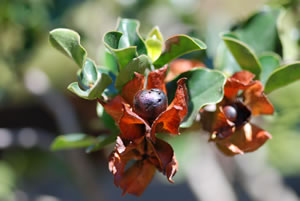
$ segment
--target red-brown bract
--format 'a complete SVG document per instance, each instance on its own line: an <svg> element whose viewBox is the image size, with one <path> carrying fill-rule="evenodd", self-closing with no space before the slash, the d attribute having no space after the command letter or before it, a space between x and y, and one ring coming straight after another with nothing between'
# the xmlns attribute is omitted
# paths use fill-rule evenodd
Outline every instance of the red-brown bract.
<svg viewBox="0 0 300 201"><path fill-rule="evenodd" d="M255 116L265 114L273 114L274 108L263 92L264 88L260 81L252 79L256 76L247 71L242 71L234 74L234 75L227 79L224 90L224 97L222 101L216 105L216 112L209 112L204 109L201 113L201 117L204 129L209 131L211 133L210 140L216 143L217 147L225 154L231 156L238 154L242 154L246 152L250 152L254 151L263 145L267 140L271 138L271 135L254 124L250 123L250 119L252 115Z"/></svg>
<svg viewBox="0 0 300 201"><path fill-rule="evenodd" d="M154 121L150 121L139 116L133 110L133 101L137 92L144 89L145 78L142 74L135 73L135 77L123 87L121 94L106 102L99 100L107 113L111 115L120 129L120 134L117 139L116 146L109 159L109 170L113 173L115 185L123 189L123 195L127 193L133 194L138 196L142 194L145 189L152 179L156 169L166 175L168 180L173 183L172 178L176 173L178 166L172 147L166 142L160 139L156 138L156 133L169 133L179 135L179 125L187 113L187 101L188 97L185 82L185 78L178 80L176 93L174 99L165 111L161 112ZM160 89L166 94L165 80L167 67L166 65L160 69L150 72L147 81L146 89ZM128 161L133 161L133 164L128 168Z"/></svg>

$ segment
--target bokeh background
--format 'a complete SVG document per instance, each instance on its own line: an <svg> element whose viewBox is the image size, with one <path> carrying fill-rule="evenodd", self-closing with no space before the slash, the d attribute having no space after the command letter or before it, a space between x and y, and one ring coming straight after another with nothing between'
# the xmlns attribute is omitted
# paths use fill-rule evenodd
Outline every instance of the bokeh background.
<svg viewBox="0 0 300 201"><path fill-rule="evenodd" d="M284 48L283 55L285 62L300 60L300 1L296 0L183 0L5 0L0 0L0 201L104 201L129 200L216 201L277 201L300 201L300 82L295 83L271 94L270 98L276 108L276 115L256 120L273 135L273 139L255 153L229 158L219 153L212 144L207 144L207 136L194 131L169 140L174 147L180 164L179 171L175 178L175 184L170 184L158 173L143 195L139 198L128 195L121 198L121 190L116 188L113 183L113 177L109 172L107 166L107 157L112 148L86 155L83 149L54 152L50 151L50 144L57 135L68 133L87 133L91 135L100 135L107 132L106 125L96 116L96 102L82 100L66 90L67 85L76 79L77 67L73 62L51 47L48 42L48 34L50 30L60 27L70 28L79 32L90 57L103 65L103 49L102 36L106 32L114 29L118 16L139 19L141 23L141 33L145 34L155 25L159 26L165 38L175 34L188 34L198 37L208 44L205 63L211 66L220 41L219 34L228 30L236 24L245 20L254 13L271 7L284 7L286 11L285 17L279 25Z"/></svg>

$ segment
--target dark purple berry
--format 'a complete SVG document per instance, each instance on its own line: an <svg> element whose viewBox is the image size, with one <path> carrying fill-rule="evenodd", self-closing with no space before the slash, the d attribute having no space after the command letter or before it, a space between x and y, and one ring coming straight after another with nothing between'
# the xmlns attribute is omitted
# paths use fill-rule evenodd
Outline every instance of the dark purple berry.
<svg viewBox="0 0 300 201"><path fill-rule="evenodd" d="M225 106L223 109L225 116L227 119L233 122L236 120L237 116L237 111L233 106L227 105L229 106Z"/></svg>
<svg viewBox="0 0 300 201"><path fill-rule="evenodd" d="M164 111L165 111L168 105L168 101L166 96L164 92L162 90L158 89L152 89L148 90L142 90L137 93L134 98L134 111L141 117L146 120L152 121L155 120L158 115Z"/></svg>

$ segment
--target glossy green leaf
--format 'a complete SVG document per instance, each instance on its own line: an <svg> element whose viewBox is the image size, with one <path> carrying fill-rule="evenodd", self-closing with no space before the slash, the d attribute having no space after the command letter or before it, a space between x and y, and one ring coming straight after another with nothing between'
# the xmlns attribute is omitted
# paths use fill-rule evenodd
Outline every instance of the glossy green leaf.
<svg viewBox="0 0 300 201"><path fill-rule="evenodd" d="M241 71L241 69L239 65L234 58L231 53L228 49L224 42L222 40L218 46L216 55L214 59L214 68L221 71L227 75L228 76L230 76L236 72Z"/></svg>
<svg viewBox="0 0 300 201"><path fill-rule="evenodd" d="M150 57L152 61L154 61L161 55L163 46L163 37L158 27L154 27L150 32L147 37L145 42L146 44L148 56Z"/></svg>
<svg viewBox="0 0 300 201"><path fill-rule="evenodd" d="M118 66L118 62L115 56L113 56L113 54L107 50L105 50L104 63L105 68L110 71L116 75L117 75L119 71Z"/></svg>
<svg viewBox="0 0 300 201"><path fill-rule="evenodd" d="M112 83L112 79L106 73L102 73L95 65L93 61L89 59L87 59L85 65L82 70L79 71L78 75L79 83L77 82L71 83L68 87L68 89L80 97L86 99L91 100L96 99L101 97L103 91Z"/></svg>
<svg viewBox="0 0 300 201"><path fill-rule="evenodd" d="M59 150L72 149L79 148L83 148L87 147L86 152L88 153L92 152L97 151L114 142L115 142L117 136L118 135L114 134L107 136L103 136L103 135L96 137L80 133L72 133L74 134L61 135L55 138L54 142L51 145L51 150L55 151Z"/></svg>
<svg viewBox="0 0 300 201"><path fill-rule="evenodd" d="M165 48L159 58L153 63L156 68L160 68L174 59L185 54L195 51L206 49L206 46L201 40L184 35L175 35L165 41Z"/></svg>
<svg viewBox="0 0 300 201"><path fill-rule="evenodd" d="M147 39L154 39L159 41L162 42L164 41L162 33L160 31L158 26L155 26L149 33L147 36Z"/></svg>
<svg viewBox="0 0 300 201"><path fill-rule="evenodd" d="M154 39L148 39L147 38L146 43L148 54L152 61L155 61L161 54L163 45L162 42L159 41Z"/></svg>
<svg viewBox="0 0 300 201"><path fill-rule="evenodd" d="M54 142L51 145L51 150L55 151L58 150L67 149L78 148L87 147L91 145L96 143L97 141L95 137L86 135L81 133L72 133L74 134L61 135L55 138Z"/></svg>
<svg viewBox="0 0 300 201"><path fill-rule="evenodd" d="M259 57L259 60L261 64L262 68L261 77L261 81L264 85L266 83L267 79L272 72L277 68L280 67L280 60L281 60L280 56L275 53L267 53Z"/></svg>
<svg viewBox="0 0 300 201"><path fill-rule="evenodd" d="M81 68L85 62L86 56L87 55L86 51L82 46L80 43L80 37L78 33L72 30L68 29L58 28L60 29L55 29L50 32L49 36L49 40L52 46L73 59L78 65Z"/></svg>
<svg viewBox="0 0 300 201"><path fill-rule="evenodd" d="M239 39L244 42L248 45L258 54L262 54L268 51L280 51L281 47L277 29L277 20L280 13L280 9L276 8L267 8L262 11L255 14L251 17L244 23L237 28L234 33L238 35Z"/></svg>
<svg viewBox="0 0 300 201"><path fill-rule="evenodd" d="M120 39L118 44L118 48L127 48L132 46L136 46L138 55L147 54L146 46L143 39L140 35L139 30L140 23L136 20L123 18L119 18L117 27L117 31L123 33L123 34Z"/></svg>
<svg viewBox="0 0 300 201"><path fill-rule="evenodd" d="M119 18L117 27L117 31L107 32L104 37L104 43L105 45L113 55L116 59L119 65L120 71L124 67L134 58L138 55L147 54L147 51L145 43L139 33L139 21L130 19Z"/></svg>
<svg viewBox="0 0 300 201"><path fill-rule="evenodd" d="M144 55L142 55L134 59L126 66L122 69L116 79L115 86L118 90L121 90L124 85L133 78L135 72L142 74L144 74L144 72L148 67L150 70L151 64L148 57Z"/></svg>
<svg viewBox="0 0 300 201"><path fill-rule="evenodd" d="M98 141L97 143L90 146L86 149L86 153L89 153L101 150L102 149L106 146L111 144L115 142L117 138L117 134L112 134L108 136L101 136L97 137L97 141Z"/></svg>
<svg viewBox="0 0 300 201"><path fill-rule="evenodd" d="M213 104L218 102L222 100L224 94L223 90L226 79L224 75L221 72L202 68L198 69L194 69L181 74L181 75L174 80L167 84L168 94L169 101L173 100L173 96L174 96L177 85L176 83L179 78L186 77L187 79L187 85L189 96L188 114L180 126L185 128L191 126L196 117L199 112L200 108L208 104Z"/></svg>
<svg viewBox="0 0 300 201"><path fill-rule="evenodd" d="M121 69L128 64L131 60L137 56L137 51L136 53L137 47L133 46L132 46L125 48L119 48L119 43L120 39L123 34L119 32L113 31L114 32L109 32L105 34L104 39L104 44L116 59L119 65L120 69Z"/></svg>
<svg viewBox="0 0 300 201"><path fill-rule="evenodd" d="M82 87L86 89L89 89L91 84L92 85L93 85L97 79L98 75L98 74L97 70L93 61L89 59L87 59L85 63L85 66L80 70L79 70L77 74L80 85Z"/></svg>
<svg viewBox="0 0 300 201"><path fill-rule="evenodd" d="M259 78L261 71L261 66L254 52L248 45L232 36L232 34L223 34L222 38L230 51L235 59L242 69L249 71L256 75L255 79L259 79Z"/></svg>
<svg viewBox="0 0 300 201"><path fill-rule="evenodd" d="M283 87L300 79L300 62L296 62L298 63L289 64L281 67L277 69L273 72L272 73L267 80L265 87L265 93L269 93L279 88Z"/></svg>

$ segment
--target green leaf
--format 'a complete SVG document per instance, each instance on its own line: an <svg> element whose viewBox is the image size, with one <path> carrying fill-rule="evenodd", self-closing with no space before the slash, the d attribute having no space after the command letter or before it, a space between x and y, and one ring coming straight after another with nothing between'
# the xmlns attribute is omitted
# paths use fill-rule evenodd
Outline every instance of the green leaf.
<svg viewBox="0 0 300 201"><path fill-rule="evenodd" d="M283 87L300 79L300 62L296 62L298 63L289 64L281 67L277 69L271 74L267 80L265 87L265 93L269 93L279 88Z"/></svg>
<svg viewBox="0 0 300 201"><path fill-rule="evenodd" d="M81 86L86 89L89 89L91 84L92 85L93 85L97 79L98 75L98 74L97 70L93 61L89 59L87 59L85 63L85 66L80 70L79 70L77 74L80 85Z"/></svg>
<svg viewBox="0 0 300 201"><path fill-rule="evenodd" d="M112 143L116 141L117 134L113 134L108 136L103 136L103 135L96 137L80 133L72 133L74 134L61 135L55 138L54 142L51 145L51 150L53 151L78 148L83 148L87 147L86 152L88 153L92 152L97 151Z"/></svg>
<svg viewBox="0 0 300 201"><path fill-rule="evenodd" d="M90 146L86 149L86 153L89 153L97 151L104 148L106 146L115 142L117 138L118 135L116 134L112 134L108 136L99 136L97 139L98 143L94 144Z"/></svg>
<svg viewBox="0 0 300 201"><path fill-rule="evenodd" d="M119 70L120 70L124 67L134 58L138 55L147 54L147 51L145 43L139 33L139 22L136 20L119 18L117 27L117 31L114 31L106 33L104 37L104 43L105 45L117 60L120 68Z"/></svg>
<svg viewBox="0 0 300 201"><path fill-rule="evenodd" d="M202 107L208 104L214 104L222 100L224 92L223 91L226 79L224 75L220 72L203 68L199 68L183 73L174 80L167 84L168 93L170 102L172 100L176 90L177 86L176 81L183 77L187 77L187 85L189 96L188 114L183 122L182 121L181 127L187 128L187 127L191 126L197 115Z"/></svg>
<svg viewBox="0 0 300 201"><path fill-rule="evenodd" d="M249 45L258 55L264 53L268 51L276 51L282 48L281 46L278 34L277 25L277 20L280 13L280 9L276 8L267 8L262 11L255 14L251 17L244 23L233 32L238 35L239 39Z"/></svg>
<svg viewBox="0 0 300 201"><path fill-rule="evenodd" d="M151 59L153 61L155 61L161 54L163 46L163 37L158 27L154 27L149 33L146 39L146 44L148 55Z"/></svg>
<svg viewBox="0 0 300 201"><path fill-rule="evenodd" d="M256 75L255 79L259 79L259 78L261 71L261 66L254 52L248 45L232 36L232 34L223 34L222 38L230 51L235 59L242 69L249 71Z"/></svg>
<svg viewBox="0 0 300 201"><path fill-rule="evenodd" d="M267 79L272 72L277 68L280 67L280 60L281 60L280 56L275 53L267 53L259 57L259 60L261 64L262 68L261 77L261 81L264 85L266 83Z"/></svg>
<svg viewBox="0 0 300 201"><path fill-rule="evenodd" d="M120 39L118 44L118 48L127 48L132 46L136 46L138 55L147 54L146 46L143 39L140 35L139 30L140 23L136 20L123 18L119 18L118 20L117 31L123 33L123 34Z"/></svg>
<svg viewBox="0 0 300 201"><path fill-rule="evenodd" d="M150 69L151 65L151 64L148 57L146 55L142 55L132 60L127 66L122 69L116 79L115 86L118 90L121 90L124 85L129 81L132 79L133 79L134 73L135 72L142 74L144 74L145 69L148 68Z"/></svg>
<svg viewBox="0 0 300 201"><path fill-rule="evenodd" d="M79 71L78 75L79 83L77 82L71 83L68 87L68 89L80 97L86 99L91 100L96 99L101 97L102 93L112 82L112 80L109 75L108 75L95 66L95 64L92 60L88 59L87 58L85 65L82 70Z"/></svg>
<svg viewBox="0 0 300 201"><path fill-rule="evenodd" d="M216 55L214 61L214 65L215 69L219 70L226 74L226 75L230 76L236 72L241 71L241 69L239 65L234 58L231 53L228 49L224 42L222 40L218 46Z"/></svg>
<svg viewBox="0 0 300 201"><path fill-rule="evenodd" d="M87 53L80 43L80 37L78 33L72 30L68 29L58 28L60 29L55 29L50 32L49 37L50 44L55 48L57 49L66 55L72 58L78 65L81 68L85 62Z"/></svg>
<svg viewBox="0 0 300 201"><path fill-rule="evenodd" d="M175 35L165 41L165 48L164 50L158 59L153 63L156 68L159 68L168 63L174 59L185 54L195 51L206 49L206 45L201 41L195 38L192 38L188 36L184 35Z"/></svg>
<svg viewBox="0 0 300 201"><path fill-rule="evenodd" d="M65 149L69 149L78 148L87 147L97 142L95 137L86 135L81 133L72 133L74 134L61 135L55 138L54 142L51 145L51 150L55 151Z"/></svg>
<svg viewBox="0 0 300 201"><path fill-rule="evenodd" d="M117 75L119 71L118 66L118 62L116 58L111 52L106 49L104 55L104 67L109 71L110 71L116 75Z"/></svg>
<svg viewBox="0 0 300 201"><path fill-rule="evenodd" d="M151 38L146 40L146 43L148 54L152 61L154 61L161 55L163 44L159 40L153 39L152 40Z"/></svg>
<svg viewBox="0 0 300 201"><path fill-rule="evenodd" d="M160 31L158 26L155 26L149 33L147 36L147 39L154 39L159 41L162 42L164 41L162 33Z"/></svg>
<svg viewBox="0 0 300 201"><path fill-rule="evenodd" d="M104 35L104 44L113 55L116 59L119 65L120 69L121 69L128 64L131 60L137 56L137 51L136 53L137 47L133 46L132 46L125 48L119 48L119 43L120 39L123 34L119 32L113 31L114 32L109 32Z"/></svg>

